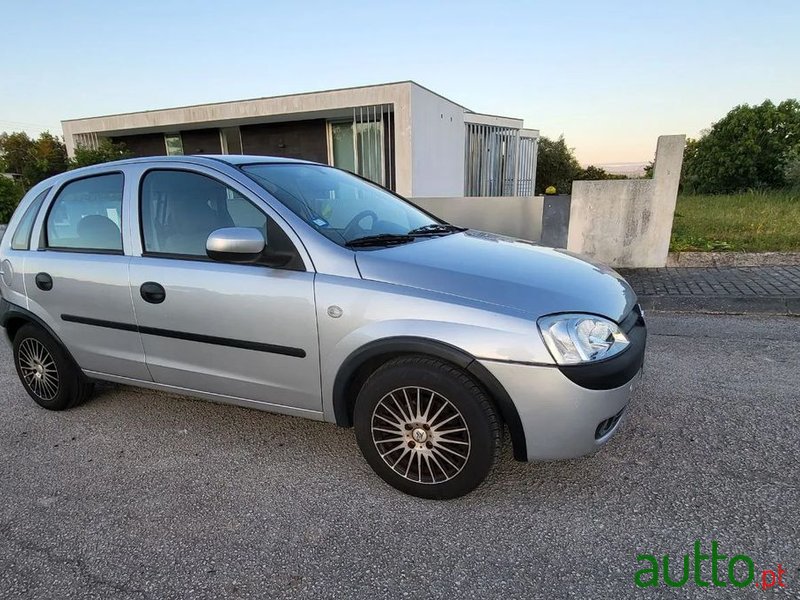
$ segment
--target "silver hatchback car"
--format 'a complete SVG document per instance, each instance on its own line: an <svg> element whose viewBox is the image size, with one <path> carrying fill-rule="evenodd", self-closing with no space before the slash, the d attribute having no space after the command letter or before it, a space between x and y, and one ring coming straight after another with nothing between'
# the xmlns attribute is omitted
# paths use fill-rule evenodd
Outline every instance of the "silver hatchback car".
<svg viewBox="0 0 800 600"><path fill-rule="evenodd" d="M628 284L613 271L560 250L450 225L390 192L349 173L316 163L256 156L186 156L126 160L67 172L38 184L23 198L0 245L0 321L12 345L16 369L27 393L42 407L60 411L88 398L95 379L176 392L211 400L352 426L365 459L384 481L406 493L429 498L453 498L467 493L484 481L499 453L504 429L509 431L515 459L523 461L574 458L603 446L618 428L643 364L646 334L642 313Z"/></svg>

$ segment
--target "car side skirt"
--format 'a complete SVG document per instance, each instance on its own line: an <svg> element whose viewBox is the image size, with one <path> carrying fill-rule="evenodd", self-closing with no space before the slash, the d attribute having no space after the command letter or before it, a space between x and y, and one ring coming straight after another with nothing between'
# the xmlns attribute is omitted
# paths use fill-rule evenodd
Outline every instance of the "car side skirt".
<svg viewBox="0 0 800 600"><path fill-rule="evenodd" d="M135 379L87 370L82 370L88 378L104 381L188 396L222 404L234 405L274 413L300 417L313 420L324 421L324 416L322 412L259 401L202 391L184 387L161 384L155 382Z"/></svg>

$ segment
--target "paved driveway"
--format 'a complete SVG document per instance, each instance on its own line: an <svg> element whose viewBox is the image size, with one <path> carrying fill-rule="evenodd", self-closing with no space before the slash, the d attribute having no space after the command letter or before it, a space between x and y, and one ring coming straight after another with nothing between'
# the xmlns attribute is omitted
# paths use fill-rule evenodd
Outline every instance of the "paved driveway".
<svg viewBox="0 0 800 600"><path fill-rule="evenodd" d="M524 465L512 461L507 451L488 483L465 499L440 503L406 497L385 486L362 461L349 429L121 387L107 387L87 405L61 414L40 410L25 396L13 372L7 348L0 354L0 597L63 598L291 597L302 598L467 598L654 597L676 592L664 586L638 591L633 582L637 554L669 555L677 566L697 539L707 553L715 539L725 555L747 554L759 569L784 565L785 593L800 594L800 319L650 316L651 335L646 376L621 434L596 456L562 463ZM701 589L688 582L680 597L727 597L732 589ZM762 592L750 587L739 594L761 597Z"/></svg>

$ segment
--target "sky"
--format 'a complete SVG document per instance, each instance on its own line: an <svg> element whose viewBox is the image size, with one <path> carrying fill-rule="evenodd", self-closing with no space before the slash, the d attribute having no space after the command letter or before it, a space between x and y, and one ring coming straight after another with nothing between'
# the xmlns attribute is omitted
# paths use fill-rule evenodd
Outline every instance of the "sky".
<svg viewBox="0 0 800 600"><path fill-rule="evenodd" d="M0 131L60 132L63 119L372 84L411 79L474 111L523 118L525 125L553 138L563 134L583 165L650 161L658 135L680 133L695 137L737 104L800 98L800 0L593 1L446 2L407 0L400 2L305 1L301 2L138 0L134 2L1 0L3 28L0 49Z"/></svg>

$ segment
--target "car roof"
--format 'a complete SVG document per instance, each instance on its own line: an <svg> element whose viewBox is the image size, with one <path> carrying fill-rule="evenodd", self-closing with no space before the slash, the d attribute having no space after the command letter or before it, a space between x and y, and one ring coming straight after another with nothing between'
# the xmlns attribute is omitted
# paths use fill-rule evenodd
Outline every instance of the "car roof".
<svg viewBox="0 0 800 600"><path fill-rule="evenodd" d="M93 170L99 167L112 167L118 165L149 163L176 163L206 165L221 162L236 166L246 164L292 163L311 164L322 164L294 158L252 155L219 155L206 154L198 155L152 156L126 159L92 165L67 172L73 176L84 170Z"/></svg>
<svg viewBox="0 0 800 600"><path fill-rule="evenodd" d="M328 167L327 164L292 158L256 155L182 155L168 156L160 155L125 159L94 164L66 171L52 176L40 182L31 188L28 193L35 189L42 189L47 186L60 185L62 181L75 179L105 172L108 168L133 164L191 164L218 167L220 163L236 166L252 164L301 164L316 165Z"/></svg>
<svg viewBox="0 0 800 600"><path fill-rule="evenodd" d="M198 158L202 157L222 161L234 165L261 163L292 163L321 164L300 159L285 157L264 156L256 155L190 155Z"/></svg>

